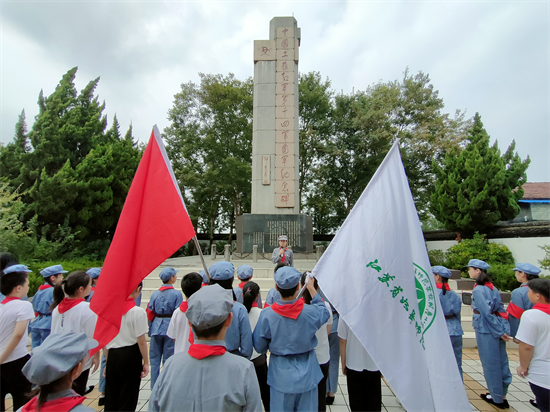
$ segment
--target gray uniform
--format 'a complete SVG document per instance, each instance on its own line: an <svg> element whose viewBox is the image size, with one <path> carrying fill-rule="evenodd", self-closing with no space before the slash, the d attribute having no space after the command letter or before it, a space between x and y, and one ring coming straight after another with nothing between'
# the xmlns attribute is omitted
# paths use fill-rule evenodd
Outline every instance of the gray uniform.
<svg viewBox="0 0 550 412"><path fill-rule="evenodd" d="M282 256L279 255L281 247L280 249L279 247L274 249L272 256L272 262L275 264L282 262ZM293 254L292 250L288 248L284 253L285 257L285 262L289 264L289 266L293 267Z"/></svg>
<svg viewBox="0 0 550 412"><path fill-rule="evenodd" d="M58 399L67 397L71 397L80 396L76 392L71 389L69 389L59 392L53 393L47 396L47 401L57 400ZM82 404L78 404L69 411L72 412L95 412L95 410ZM19 408L17 412L21 412L23 408Z"/></svg>
<svg viewBox="0 0 550 412"><path fill-rule="evenodd" d="M180 352L169 358L164 367L152 391L148 405L148 411L238 411L262 411L259 385L253 364L245 358L227 352L218 356L209 356L200 360L192 357L187 353ZM215 340L210 341L196 340L196 344L225 346L225 341Z"/></svg>

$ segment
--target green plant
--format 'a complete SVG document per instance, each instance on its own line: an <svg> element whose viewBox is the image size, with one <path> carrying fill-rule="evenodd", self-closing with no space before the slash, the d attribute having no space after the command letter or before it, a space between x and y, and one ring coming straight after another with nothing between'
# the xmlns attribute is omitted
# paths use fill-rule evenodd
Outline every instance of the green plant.
<svg viewBox="0 0 550 412"><path fill-rule="evenodd" d="M514 273L513 269L515 265L513 264L508 264L492 263L490 268L487 272L493 281L494 286L501 291L511 291L516 288L520 286L520 284L517 280Z"/></svg>
<svg viewBox="0 0 550 412"><path fill-rule="evenodd" d="M545 245L541 246L538 246L545 252L545 256L543 259L539 260L540 267L543 269L550 270L550 245Z"/></svg>
<svg viewBox="0 0 550 412"><path fill-rule="evenodd" d="M443 250L439 249L436 249L428 251L431 266L438 266L436 265L445 266L446 264L446 254Z"/></svg>

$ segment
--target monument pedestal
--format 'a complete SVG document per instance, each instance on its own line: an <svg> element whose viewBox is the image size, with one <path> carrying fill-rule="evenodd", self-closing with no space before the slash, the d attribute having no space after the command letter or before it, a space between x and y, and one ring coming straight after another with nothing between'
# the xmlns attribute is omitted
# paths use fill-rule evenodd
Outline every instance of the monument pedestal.
<svg viewBox="0 0 550 412"><path fill-rule="evenodd" d="M295 252L303 253L313 251L313 230L311 217L304 214L245 214L237 217L236 221L237 243L237 253L251 253L254 245L258 245L258 251L262 253L271 253L278 246L278 237L282 235L288 236L290 248Z"/></svg>

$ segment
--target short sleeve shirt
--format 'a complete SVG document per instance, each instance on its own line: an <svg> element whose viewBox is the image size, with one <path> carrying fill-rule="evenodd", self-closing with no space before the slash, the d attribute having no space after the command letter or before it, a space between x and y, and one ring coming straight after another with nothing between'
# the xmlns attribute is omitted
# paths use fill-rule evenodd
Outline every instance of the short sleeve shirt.
<svg viewBox="0 0 550 412"><path fill-rule="evenodd" d="M192 332L185 314L179 307L174 312L170 320L167 332L168 337L175 340L174 353L187 352L190 346L189 337Z"/></svg>
<svg viewBox="0 0 550 412"><path fill-rule="evenodd" d="M330 348L328 338L328 333L327 326L332 325L333 321L332 314L326 323L317 331L316 335L318 342L317 346L315 348L315 352L318 359L319 364L321 365L325 364L330 361ZM333 313L330 306L325 300L325 304L329 312L329 313Z"/></svg>
<svg viewBox="0 0 550 412"><path fill-rule="evenodd" d="M0 353L6 348L13 335L17 322L22 321L28 321L34 318L34 313L32 305L30 302L17 299L4 304L0 304ZM28 339L27 333L24 333L16 347L4 362L5 363L11 362L27 355L28 353L26 346Z"/></svg>
<svg viewBox="0 0 550 412"><path fill-rule="evenodd" d="M119 348L135 345L137 342L137 338L147 333L148 331L148 327L147 316L145 310L137 306L136 306L131 309L122 317L120 330L118 334L110 343L106 345L106 349Z"/></svg>
<svg viewBox="0 0 550 412"><path fill-rule="evenodd" d="M338 336L342 339L346 340L346 367L352 370L360 372L364 370L377 371L378 369L374 361L365 349L361 343L345 322L340 318L338 328Z"/></svg>

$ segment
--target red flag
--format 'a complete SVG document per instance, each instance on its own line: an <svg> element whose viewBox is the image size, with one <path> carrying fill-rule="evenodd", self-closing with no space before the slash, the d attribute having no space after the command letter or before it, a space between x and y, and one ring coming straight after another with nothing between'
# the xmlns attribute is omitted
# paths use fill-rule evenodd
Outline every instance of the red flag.
<svg viewBox="0 0 550 412"><path fill-rule="evenodd" d="M127 299L131 293L143 279L196 234L188 214L157 127L154 126L151 136L133 180L117 225L113 240L106 257L90 307L98 316L94 337L100 345L92 351L92 355L107 344L118 334Z"/></svg>

